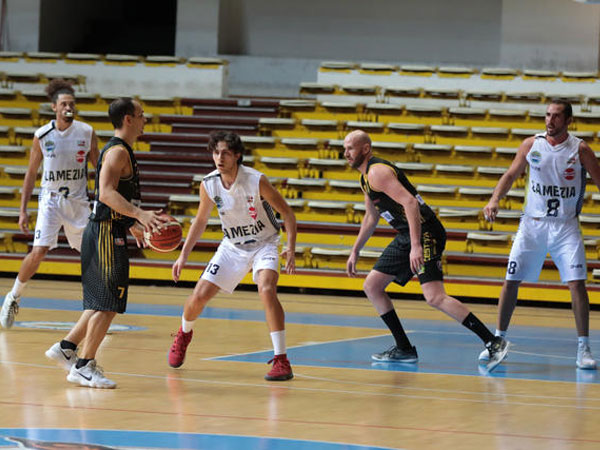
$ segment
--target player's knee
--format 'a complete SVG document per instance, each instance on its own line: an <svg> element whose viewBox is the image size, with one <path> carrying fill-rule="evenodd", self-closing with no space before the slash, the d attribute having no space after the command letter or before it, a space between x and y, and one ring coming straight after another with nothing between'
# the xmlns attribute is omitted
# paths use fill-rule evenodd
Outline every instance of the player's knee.
<svg viewBox="0 0 600 450"><path fill-rule="evenodd" d="M383 286L375 280L369 277L368 276L363 284L363 289L366 295L370 298L377 295L385 291L385 286Z"/></svg>
<svg viewBox="0 0 600 450"><path fill-rule="evenodd" d="M30 256L34 261L38 262L45 258L47 254L49 249L48 247L34 246L30 254Z"/></svg>
<svg viewBox="0 0 600 450"><path fill-rule="evenodd" d="M443 293L434 292L436 293L431 293L425 294L425 299L427 304L435 308L439 308L442 304L446 295Z"/></svg>
<svg viewBox="0 0 600 450"><path fill-rule="evenodd" d="M276 296L276 286L270 283L266 283L264 284L260 284L258 287L258 291L260 296L263 297L271 297Z"/></svg>

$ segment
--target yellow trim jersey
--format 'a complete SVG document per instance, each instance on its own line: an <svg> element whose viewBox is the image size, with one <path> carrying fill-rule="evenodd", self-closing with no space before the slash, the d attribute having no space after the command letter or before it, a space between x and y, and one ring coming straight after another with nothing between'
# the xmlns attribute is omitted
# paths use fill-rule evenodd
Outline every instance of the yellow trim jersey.
<svg viewBox="0 0 600 450"><path fill-rule="evenodd" d="M408 231L409 227L403 206L382 192L376 191L371 188L368 182L368 173L371 167L378 164L382 164L390 168L395 174L398 180L407 191L418 200L421 219L421 223L425 223L437 220L435 214L418 193L412 184L408 180L403 171L390 162L386 160L376 157L371 157L367 163L366 176L361 174L360 181L361 189L369 196L380 215L395 229L400 232Z"/></svg>

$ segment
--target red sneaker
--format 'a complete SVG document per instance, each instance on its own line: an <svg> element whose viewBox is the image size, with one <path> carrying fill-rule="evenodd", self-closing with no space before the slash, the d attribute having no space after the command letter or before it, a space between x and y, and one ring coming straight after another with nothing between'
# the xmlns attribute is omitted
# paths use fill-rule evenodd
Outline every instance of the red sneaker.
<svg viewBox="0 0 600 450"><path fill-rule="evenodd" d="M268 362L269 365L273 361L273 366L271 370L265 375L265 379L269 381L283 381L288 380L293 378L293 375L290 363L285 353L280 355L275 355L273 359Z"/></svg>
<svg viewBox="0 0 600 450"><path fill-rule="evenodd" d="M168 362L171 367L176 368L180 367L183 363L185 358L186 350L188 346L191 341L193 334L193 329L188 333L184 333L180 327L176 335L173 343L168 354Z"/></svg>

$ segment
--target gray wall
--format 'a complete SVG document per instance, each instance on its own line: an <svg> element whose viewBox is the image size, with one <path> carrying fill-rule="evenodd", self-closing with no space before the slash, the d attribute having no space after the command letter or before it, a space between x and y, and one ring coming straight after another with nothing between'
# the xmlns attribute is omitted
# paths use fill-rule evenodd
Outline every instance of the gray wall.
<svg viewBox="0 0 600 450"><path fill-rule="evenodd" d="M600 5L583 4L568 0L503 0L501 53L500 64L512 67L526 67L540 69L599 70L600 14Z"/></svg>
<svg viewBox="0 0 600 450"><path fill-rule="evenodd" d="M216 56L218 49L219 7L220 0L178 0L177 5L176 53L179 56L187 57L198 56Z"/></svg>
<svg viewBox="0 0 600 450"><path fill-rule="evenodd" d="M5 50L18 51L38 51L39 30L40 16L40 0L8 0L7 5L7 9L8 41Z"/></svg>
<svg viewBox="0 0 600 450"><path fill-rule="evenodd" d="M502 2L497 0L455 0L451 1L431 0L377 0L373 1L353 0L324 1L320 0L221 0L221 15L219 35L219 52L223 54L236 54L255 56L383 61L460 63L489 65L497 63L500 53Z"/></svg>

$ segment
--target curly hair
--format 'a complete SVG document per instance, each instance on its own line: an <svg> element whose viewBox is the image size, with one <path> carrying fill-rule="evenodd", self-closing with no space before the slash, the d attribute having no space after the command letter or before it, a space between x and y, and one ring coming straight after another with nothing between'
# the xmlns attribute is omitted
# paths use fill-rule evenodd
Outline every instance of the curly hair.
<svg viewBox="0 0 600 450"><path fill-rule="evenodd" d="M238 165L242 164L245 150L244 146L241 140L240 136L235 133L231 132L221 131L212 131L209 135L208 150L212 152L216 149L218 142L223 141L227 144L227 146L234 154L238 154L240 155L237 161Z"/></svg>
<svg viewBox="0 0 600 450"><path fill-rule="evenodd" d="M56 103L57 99L60 94L66 94L70 95L74 97L75 93L71 83L61 78L59 78L51 81L48 85L45 90L48 96L52 103Z"/></svg>

